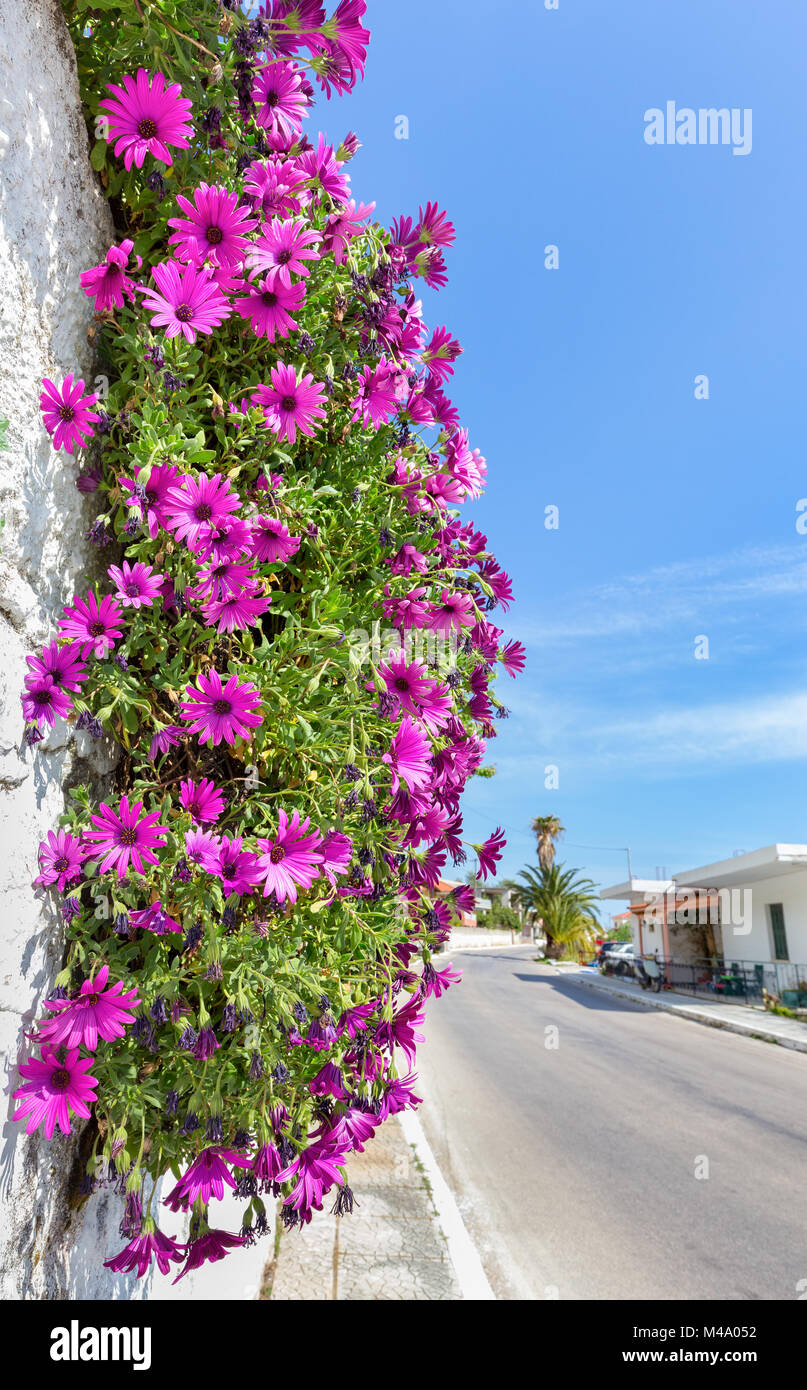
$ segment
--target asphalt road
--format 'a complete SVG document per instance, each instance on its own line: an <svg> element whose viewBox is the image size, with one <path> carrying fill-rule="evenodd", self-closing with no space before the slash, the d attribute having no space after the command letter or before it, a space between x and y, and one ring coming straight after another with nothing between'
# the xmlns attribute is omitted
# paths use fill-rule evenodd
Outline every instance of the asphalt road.
<svg viewBox="0 0 807 1390"><path fill-rule="evenodd" d="M534 948L452 954L464 981L428 1006L427 1039L417 1054L426 1101L419 1113L444 1175L452 1186L497 1297L505 1299L797 1299L807 1297L807 1055L712 1029L574 985L534 959Z"/></svg>

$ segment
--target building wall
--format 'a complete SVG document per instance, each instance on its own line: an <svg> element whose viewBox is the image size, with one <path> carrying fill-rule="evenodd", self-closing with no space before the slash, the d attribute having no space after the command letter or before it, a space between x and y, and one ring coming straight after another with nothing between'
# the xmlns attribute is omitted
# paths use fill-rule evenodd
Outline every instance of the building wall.
<svg viewBox="0 0 807 1390"><path fill-rule="evenodd" d="M723 923L722 930L725 960L769 961L775 959L773 940L768 910L768 904L782 903L790 962L807 965L807 870L753 881L744 886L751 893L751 932L746 935L731 924ZM744 900L737 898L737 908L742 911Z"/></svg>

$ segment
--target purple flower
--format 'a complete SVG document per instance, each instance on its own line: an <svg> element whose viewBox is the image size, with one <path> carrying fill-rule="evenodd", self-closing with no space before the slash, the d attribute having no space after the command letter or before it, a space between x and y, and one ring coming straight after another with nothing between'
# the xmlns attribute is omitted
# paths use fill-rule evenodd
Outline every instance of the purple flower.
<svg viewBox="0 0 807 1390"><path fill-rule="evenodd" d="M196 1059L202 1061L209 1059L220 1046L213 1030L208 1027L203 1027L200 1031L197 1041L193 1050L193 1054Z"/></svg>
<svg viewBox="0 0 807 1390"><path fill-rule="evenodd" d="M149 747L149 760L153 762L158 754L167 752L170 748L179 744L186 735L186 729L181 726L167 726L157 731L152 738Z"/></svg>
<svg viewBox="0 0 807 1390"><path fill-rule="evenodd" d="M237 1236L221 1230L208 1229L205 1233L194 1240L186 1247L187 1253L185 1265L173 1281L174 1284L194 1269L198 1268L207 1261L216 1262L226 1257L231 1249L244 1245L247 1239L243 1236Z"/></svg>
<svg viewBox="0 0 807 1390"><path fill-rule="evenodd" d="M234 1190L236 1186L236 1181L227 1165L248 1168L249 1162L245 1153L216 1146L204 1149L186 1171L163 1204L175 1212L189 1209L199 1197L207 1205L213 1196L220 1200L224 1197L225 1184Z"/></svg>
<svg viewBox="0 0 807 1390"><path fill-rule="evenodd" d="M336 1182L341 1182L340 1169L347 1161L347 1151L331 1142L320 1139L301 1151L295 1163L296 1181L288 1200L288 1205L297 1210L321 1209L323 1195Z"/></svg>
<svg viewBox="0 0 807 1390"><path fill-rule="evenodd" d="M166 1236L158 1229L150 1218L145 1218L141 1232L115 1257L103 1263L115 1273L130 1273L137 1269L137 1278L144 1277L154 1257L162 1274L168 1274L172 1262L181 1263L187 1247Z"/></svg>
<svg viewBox="0 0 807 1390"><path fill-rule="evenodd" d="M320 1096L330 1095L339 1100L345 1100L348 1094L344 1086L341 1072L333 1062L327 1062L309 1083L309 1090L313 1095Z"/></svg>

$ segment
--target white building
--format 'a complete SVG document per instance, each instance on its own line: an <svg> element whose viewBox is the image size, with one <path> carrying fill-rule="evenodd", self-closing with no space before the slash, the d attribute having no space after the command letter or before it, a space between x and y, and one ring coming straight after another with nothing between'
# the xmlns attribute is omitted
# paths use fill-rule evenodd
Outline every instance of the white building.
<svg viewBox="0 0 807 1390"><path fill-rule="evenodd" d="M765 978L778 982L775 993L785 987L798 990L807 979L807 844L778 844L710 864L687 869L668 880L633 879L602 890L602 899L628 901L632 917L632 934L636 951L682 961L718 961L727 966L747 964L749 976L757 963L792 967L766 973Z"/></svg>

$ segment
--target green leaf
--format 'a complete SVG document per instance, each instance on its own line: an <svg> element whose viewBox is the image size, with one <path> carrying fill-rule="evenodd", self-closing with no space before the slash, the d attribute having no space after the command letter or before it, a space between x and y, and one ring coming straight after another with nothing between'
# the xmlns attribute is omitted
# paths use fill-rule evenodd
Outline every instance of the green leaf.
<svg viewBox="0 0 807 1390"><path fill-rule="evenodd" d="M106 165L107 143L104 139L98 139L93 147L90 156L90 163L95 171L99 171Z"/></svg>

